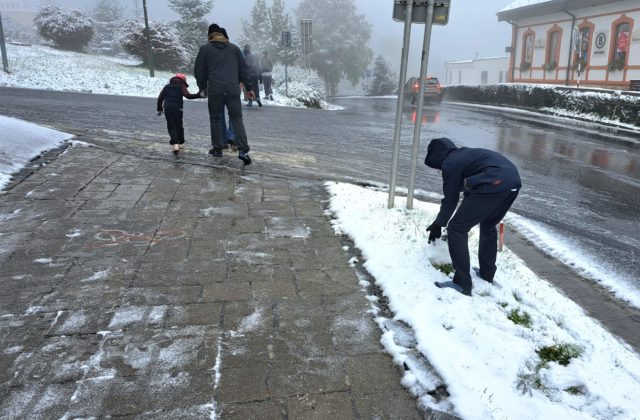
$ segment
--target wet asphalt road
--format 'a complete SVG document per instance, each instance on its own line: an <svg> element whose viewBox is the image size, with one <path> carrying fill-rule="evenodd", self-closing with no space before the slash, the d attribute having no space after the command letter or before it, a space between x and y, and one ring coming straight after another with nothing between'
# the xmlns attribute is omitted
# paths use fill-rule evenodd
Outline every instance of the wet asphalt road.
<svg viewBox="0 0 640 420"><path fill-rule="evenodd" d="M446 136L463 146L491 148L505 154L519 167L524 186L513 208L518 214L553 227L565 238L571 239L601 264L640 288L640 233L640 141L622 133L544 116L521 115L442 103L438 105L429 105L423 122L416 187L426 191L441 192L440 174L422 165L429 138ZM269 107L246 109L245 120L255 163L250 170L366 182L388 184L396 99L338 98L331 102L345 107L340 111L328 111ZM99 136L117 145L129 138L143 141L154 147L148 153L166 154L168 149L164 118L155 116L154 99L0 88L0 114L20 118L80 135ZM185 125L189 147L203 152L187 158L197 162L206 162L209 131L206 102L188 101L185 107ZM408 184L412 135L412 112L409 108L404 113L398 184L401 188Z"/></svg>

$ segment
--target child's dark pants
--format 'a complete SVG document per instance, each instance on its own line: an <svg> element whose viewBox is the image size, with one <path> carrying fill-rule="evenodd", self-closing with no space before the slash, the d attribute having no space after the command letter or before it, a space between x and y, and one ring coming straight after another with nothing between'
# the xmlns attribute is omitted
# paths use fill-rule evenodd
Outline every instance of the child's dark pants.
<svg viewBox="0 0 640 420"><path fill-rule="evenodd" d="M175 109L165 109L165 117L167 122L167 126L168 132L170 136L170 144L184 144L183 110Z"/></svg>
<svg viewBox="0 0 640 420"><path fill-rule="evenodd" d="M447 228L449 250L455 272L453 282L465 289L471 289L472 285L470 273L470 266L468 244L468 233L474 225L480 224L479 253L480 276L487 280L492 280L496 270L495 262L497 255L497 233L496 226L503 218L518 195L518 190L490 194L470 194L465 197L453 217L449 222Z"/></svg>

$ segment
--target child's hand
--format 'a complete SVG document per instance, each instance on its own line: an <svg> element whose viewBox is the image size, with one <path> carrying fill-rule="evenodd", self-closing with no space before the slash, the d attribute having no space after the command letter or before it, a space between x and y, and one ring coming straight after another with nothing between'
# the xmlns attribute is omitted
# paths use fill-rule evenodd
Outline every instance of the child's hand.
<svg viewBox="0 0 640 420"><path fill-rule="evenodd" d="M162 111L158 111L157 114L157 116L161 116L162 115Z"/></svg>
<svg viewBox="0 0 640 420"><path fill-rule="evenodd" d="M207 96L206 91L202 90L204 91L199 92L199 94L201 98L205 98Z"/></svg>

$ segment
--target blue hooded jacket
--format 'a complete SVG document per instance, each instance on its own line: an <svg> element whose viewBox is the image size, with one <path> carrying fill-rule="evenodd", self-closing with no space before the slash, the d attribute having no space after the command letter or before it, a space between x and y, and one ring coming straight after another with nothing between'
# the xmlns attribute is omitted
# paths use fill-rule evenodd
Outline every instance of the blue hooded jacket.
<svg viewBox="0 0 640 420"><path fill-rule="evenodd" d="M460 192L467 194L492 194L521 188L521 180L517 169L514 164L502 155L496 152L481 148L456 147L449 138L438 138L431 141L429 145L425 163L429 167L442 170L444 199L442 199L440 211L435 221L439 226L446 226L457 206Z"/></svg>

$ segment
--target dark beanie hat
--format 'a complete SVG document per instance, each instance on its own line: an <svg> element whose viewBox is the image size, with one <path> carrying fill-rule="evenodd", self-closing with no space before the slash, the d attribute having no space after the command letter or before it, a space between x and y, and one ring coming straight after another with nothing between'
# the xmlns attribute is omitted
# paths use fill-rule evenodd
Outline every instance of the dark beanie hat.
<svg viewBox="0 0 640 420"><path fill-rule="evenodd" d="M225 38L229 39L229 37L225 28L220 28L220 32Z"/></svg>
<svg viewBox="0 0 640 420"><path fill-rule="evenodd" d="M214 23L210 25L208 29L208 35L215 32L220 33L222 33L221 29L219 25L215 23Z"/></svg>

